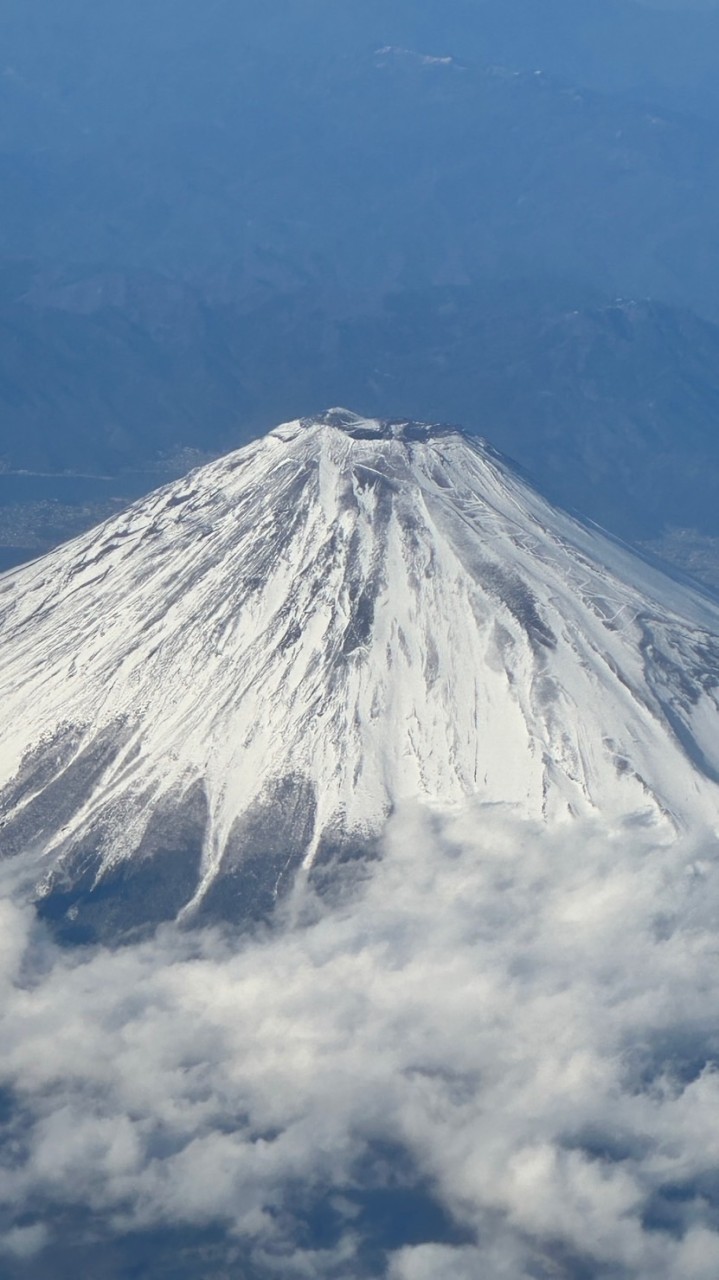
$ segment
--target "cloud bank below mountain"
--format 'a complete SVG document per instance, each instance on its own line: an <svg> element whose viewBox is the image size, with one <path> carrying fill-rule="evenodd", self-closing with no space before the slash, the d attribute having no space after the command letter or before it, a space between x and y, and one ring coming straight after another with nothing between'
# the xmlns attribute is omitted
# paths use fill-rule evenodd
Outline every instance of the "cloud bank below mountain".
<svg viewBox="0 0 719 1280"><path fill-rule="evenodd" d="M9 1276L49 1277L72 1214L95 1242L159 1229L220 1230L244 1277L386 1277L390 1280L514 1280L539 1277L713 1280L719 1269L719 1073L719 997L716 981L719 840L714 832L694 841L657 840L657 828L573 824L551 832L501 811L470 808L441 819L410 807L391 820L382 857L325 902L298 888L279 926L239 940L218 931L161 933L151 942L118 950L58 951L7 887L0 937L2 1076L6 1102L0 1163L4 1255ZM398 1209L389 1231L376 1228L383 1202Z"/></svg>

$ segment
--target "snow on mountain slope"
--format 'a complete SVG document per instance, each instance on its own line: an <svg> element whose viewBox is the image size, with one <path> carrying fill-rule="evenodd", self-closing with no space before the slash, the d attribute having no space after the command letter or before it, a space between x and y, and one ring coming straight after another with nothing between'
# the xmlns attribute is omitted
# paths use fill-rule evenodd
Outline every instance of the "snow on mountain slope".
<svg viewBox="0 0 719 1280"><path fill-rule="evenodd" d="M101 919L105 929L174 916L186 906L229 918L266 909L296 868L367 848L392 807L410 798L445 807L470 797L546 821L590 813L678 825L719 823L719 605L656 571L620 545L552 508L486 445L452 430L413 423L377 423L337 410L316 420L294 422L142 500L130 510L36 562L0 578L0 848L5 855L23 854L50 914Z"/></svg>

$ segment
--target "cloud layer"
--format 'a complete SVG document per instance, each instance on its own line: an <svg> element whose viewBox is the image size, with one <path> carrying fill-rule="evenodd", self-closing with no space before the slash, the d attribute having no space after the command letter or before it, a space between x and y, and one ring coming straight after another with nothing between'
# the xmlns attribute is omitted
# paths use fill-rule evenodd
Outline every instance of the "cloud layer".
<svg viewBox="0 0 719 1280"><path fill-rule="evenodd" d="M386 1277L391 1280L516 1280L540 1277L714 1280L719 1271L719 990L716 980L719 874L717 837L678 841L630 823L610 831L578 824L553 832L478 808L443 819L410 809L392 819L382 861L330 903L299 890L279 927L244 940L167 930L150 943L113 952L59 952L10 896L3 902L0 935L2 1087L8 1092L0 1169L5 1257L29 1275L51 1276L49 1258L71 1214L110 1236L166 1228L219 1229L242 1258L246 1277Z"/></svg>

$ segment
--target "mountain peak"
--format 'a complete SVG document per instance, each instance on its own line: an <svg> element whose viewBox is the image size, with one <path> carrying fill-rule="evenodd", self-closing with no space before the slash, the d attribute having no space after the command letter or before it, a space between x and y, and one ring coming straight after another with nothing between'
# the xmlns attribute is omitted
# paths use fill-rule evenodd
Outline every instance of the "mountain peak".
<svg viewBox="0 0 719 1280"><path fill-rule="evenodd" d="M333 409L319 418L297 420L142 500L129 510L38 561L0 579L0 853L23 855L46 913L102 933L185 914L232 918L264 914L301 869L314 876L373 846L393 808L403 803L502 805L539 822L567 821L574 815L627 816L659 825L719 824L719 606L661 575L621 546L552 508L488 447L452 429L401 420L383 423Z"/></svg>
<svg viewBox="0 0 719 1280"><path fill-rule="evenodd" d="M459 428L444 424L427 423L406 419L389 419L385 420L368 418L341 407L334 407L315 416L301 419L300 424L303 429L308 429L324 426L336 429L357 440L367 439L407 441L422 441L442 436L460 434ZM286 431L286 428L278 428L278 432Z"/></svg>

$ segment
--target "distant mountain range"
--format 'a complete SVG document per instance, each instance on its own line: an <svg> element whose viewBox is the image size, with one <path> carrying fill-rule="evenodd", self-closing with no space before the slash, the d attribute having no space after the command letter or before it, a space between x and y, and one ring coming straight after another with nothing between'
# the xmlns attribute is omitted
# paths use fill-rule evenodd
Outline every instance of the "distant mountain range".
<svg viewBox="0 0 719 1280"><path fill-rule="evenodd" d="M178 277L223 276L244 296L265 289L339 291L375 300L399 288L468 283L488 273L510 277L557 273L590 287L678 302L719 320L715 231L719 215L719 142L713 120L676 110L662 89L645 98L599 91L575 79L557 78L532 62L496 64L445 44L387 44L384 23L365 15L363 37L352 44L327 17L313 44L306 26L295 43L291 22L252 37L222 4L202 32L202 44L185 43L194 24L176 28L177 48L154 48L151 16L143 15L144 42L137 48L120 40L92 60L82 45L94 23L65 17L59 27L79 39L72 53L49 48L41 69L31 46L6 50L10 66L0 85L0 192L6 212L0 232L0 255L166 272Z"/></svg>
<svg viewBox="0 0 719 1280"><path fill-rule="evenodd" d="M194 448L207 455L244 443L275 419L317 411L323 402L355 402L370 413L429 414L490 436L562 505L576 507L624 537L654 543L681 559L684 543L663 542L672 529L694 530L709 557L719 529L716 477L719 471L719 327L683 309L652 302L603 302L585 295L579 308L554 284L533 281L391 294L378 309L360 311L347 298L326 299L306 291L274 297L245 308L151 273L43 272L26 265L0 276L0 408L3 424L2 461L7 469L111 473L152 468L160 460L179 471L192 463L180 451ZM14 536L6 509L5 542Z"/></svg>
<svg viewBox="0 0 719 1280"><path fill-rule="evenodd" d="M0 463L8 470L119 474L161 464L177 475L190 448L205 456L239 445L279 420L348 401L371 414L428 415L489 434L558 500L719 583L717 489L719 137L719 15L663 12L618 0L452 0L441 6L399 0L340 6L333 0L272 0L262 7L216 2L206 14L188 0L135 0L106 12L82 0L34 5L10 0L4 19L4 68L0 80ZM0 565L25 557L111 509L104 494L90 494L80 512L59 501L33 509L8 480L0 492ZM118 501L137 489L119 480Z"/></svg>

